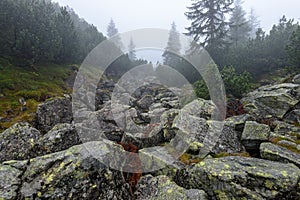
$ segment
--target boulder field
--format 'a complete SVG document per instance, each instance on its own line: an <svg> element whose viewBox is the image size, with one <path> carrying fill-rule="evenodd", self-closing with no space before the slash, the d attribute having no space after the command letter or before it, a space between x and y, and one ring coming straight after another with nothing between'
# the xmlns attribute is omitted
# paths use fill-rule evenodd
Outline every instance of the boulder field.
<svg viewBox="0 0 300 200"><path fill-rule="evenodd" d="M0 200L19 199L137 199L173 199L225 199L300 199L300 87L299 82L263 86L247 94L241 101L245 114L229 117L221 121L213 118L213 113L218 109L212 101L201 99L194 99L179 95L187 93L185 89L169 88L153 83L146 83L130 95L125 88L117 89L121 93L117 101L111 98L114 86L114 82L106 81L96 91L95 101L96 105L94 111L84 110L77 111L83 116L82 121L74 118L72 108L72 97L68 95L60 98L50 99L37 107L35 124L17 123L0 134ZM125 98L130 101L124 103Z"/></svg>

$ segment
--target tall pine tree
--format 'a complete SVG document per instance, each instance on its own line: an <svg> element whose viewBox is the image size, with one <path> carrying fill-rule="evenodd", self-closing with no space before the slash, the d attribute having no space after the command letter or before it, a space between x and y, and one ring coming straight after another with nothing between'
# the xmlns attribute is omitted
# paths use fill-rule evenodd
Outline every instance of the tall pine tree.
<svg viewBox="0 0 300 200"><path fill-rule="evenodd" d="M162 56L164 57L163 61L165 65L173 66L174 67L179 64L180 60L179 56L176 56L180 54L181 47L180 40L180 36L178 31L177 31L175 22L173 22L171 26L171 31L170 29L169 35L168 42L164 52Z"/></svg>
<svg viewBox="0 0 300 200"><path fill-rule="evenodd" d="M230 40L237 46L238 43L245 42L250 36L251 27L249 22L246 18L246 12L243 10L242 5L242 0L236 0L235 2L235 6L231 15L230 20L230 28L229 32Z"/></svg>
<svg viewBox="0 0 300 200"><path fill-rule="evenodd" d="M255 38L256 37L256 33L260 27L260 23L257 16L256 17L255 12L253 8L251 8L249 16L249 23L251 28L250 35L251 38Z"/></svg>
<svg viewBox="0 0 300 200"><path fill-rule="evenodd" d="M193 0L192 6L188 7L189 11L185 13L188 19L192 21L190 27L186 28L188 32L187 35L192 36L194 40L194 44L197 44L205 47L212 53L219 49L223 49L227 44L226 37L227 39L228 28L229 22L226 21L225 16L232 11L231 5L232 6L234 0Z"/></svg>
<svg viewBox="0 0 300 200"><path fill-rule="evenodd" d="M129 59L133 61L134 60L136 60L136 54L135 47L136 47L134 43L132 38L131 37L130 42L128 46L128 55Z"/></svg>
<svg viewBox="0 0 300 200"><path fill-rule="evenodd" d="M110 39L111 38L115 45L116 45L122 50L124 46L123 45L121 39L118 35L118 29L116 27L115 23L112 18L107 27L107 35Z"/></svg>

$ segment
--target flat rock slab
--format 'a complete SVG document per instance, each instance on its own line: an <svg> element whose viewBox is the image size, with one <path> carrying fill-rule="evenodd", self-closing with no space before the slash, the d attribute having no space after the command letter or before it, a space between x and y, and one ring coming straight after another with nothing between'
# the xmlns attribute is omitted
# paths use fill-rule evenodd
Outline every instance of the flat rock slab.
<svg viewBox="0 0 300 200"><path fill-rule="evenodd" d="M300 189L299 185L300 169L293 164L287 164L276 162L253 158L239 157L223 157L225 158L213 159L207 159L193 166L179 172L176 181L181 186L192 188L202 189L213 199L291 199L295 198Z"/></svg>
<svg viewBox="0 0 300 200"><path fill-rule="evenodd" d="M292 163L299 167L300 167L300 154L297 153L289 150L283 147L270 143L262 143L260 147L260 154L262 158L269 160L283 162L288 163Z"/></svg>

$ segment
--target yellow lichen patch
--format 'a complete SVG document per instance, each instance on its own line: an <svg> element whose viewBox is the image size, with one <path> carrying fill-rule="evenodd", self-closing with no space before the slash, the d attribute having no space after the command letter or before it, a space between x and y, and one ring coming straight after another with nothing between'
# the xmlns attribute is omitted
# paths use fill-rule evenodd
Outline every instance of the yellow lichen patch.
<svg viewBox="0 0 300 200"><path fill-rule="evenodd" d="M34 139L33 138L29 139L29 141L32 148L35 144Z"/></svg>
<svg viewBox="0 0 300 200"><path fill-rule="evenodd" d="M256 175L262 177L267 178L271 178L274 177L270 174L262 172L257 172Z"/></svg>
<svg viewBox="0 0 300 200"><path fill-rule="evenodd" d="M226 193L220 190L215 190L215 193L219 200L220 199L225 200L229 200L229 199L226 194Z"/></svg>
<svg viewBox="0 0 300 200"><path fill-rule="evenodd" d="M281 174L285 177L287 177L288 176L287 171L282 171Z"/></svg>
<svg viewBox="0 0 300 200"><path fill-rule="evenodd" d="M203 161L199 163L198 166L202 167L205 166L205 161L204 163Z"/></svg>
<svg viewBox="0 0 300 200"><path fill-rule="evenodd" d="M45 181L46 179L45 183L47 184L50 184L54 179L54 174L50 174L48 177L44 177L46 178Z"/></svg>
<svg viewBox="0 0 300 200"><path fill-rule="evenodd" d="M167 190L167 193L170 194L174 191L170 188L170 189Z"/></svg>
<svg viewBox="0 0 300 200"><path fill-rule="evenodd" d="M38 197L41 197L42 195L43 194L39 191L37 194Z"/></svg>
<svg viewBox="0 0 300 200"><path fill-rule="evenodd" d="M231 167L229 165L225 164L224 163L224 168L229 169Z"/></svg>
<svg viewBox="0 0 300 200"><path fill-rule="evenodd" d="M265 187L269 189L273 189L274 183L272 181L268 180L266 180L265 185Z"/></svg>

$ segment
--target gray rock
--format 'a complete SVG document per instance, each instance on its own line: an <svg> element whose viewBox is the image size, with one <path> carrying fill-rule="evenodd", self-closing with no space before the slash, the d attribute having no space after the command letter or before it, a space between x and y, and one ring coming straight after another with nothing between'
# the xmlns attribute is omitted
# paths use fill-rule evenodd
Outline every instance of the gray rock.
<svg viewBox="0 0 300 200"><path fill-rule="evenodd" d="M282 140L280 141L276 144L283 146L287 146L295 148L297 147L297 144L293 142L286 140Z"/></svg>
<svg viewBox="0 0 300 200"><path fill-rule="evenodd" d="M21 178L20 176L22 175L23 171L12 166L7 164L0 164L0 199L10 200L17 199L17 196L18 190L20 187L21 182Z"/></svg>
<svg viewBox="0 0 300 200"><path fill-rule="evenodd" d="M247 121L245 125L244 130L242 134L242 142L246 149L251 150L255 150L259 149L259 145L263 142L269 141L268 140L271 132L269 126L264 124L259 124L256 122L251 121Z"/></svg>
<svg viewBox="0 0 300 200"><path fill-rule="evenodd" d="M276 121L276 126L274 130L274 135L272 132L273 138L280 138L287 139L291 141L296 142L297 139L300 138L300 127L280 121Z"/></svg>
<svg viewBox="0 0 300 200"><path fill-rule="evenodd" d="M233 127L235 130L240 131L242 132L244 128L246 121L251 121L254 119L250 116L252 115L247 114L244 114L235 116L227 118L226 117L225 124L226 125Z"/></svg>
<svg viewBox="0 0 300 200"><path fill-rule="evenodd" d="M36 144L38 140L41 136L41 134L37 129L33 128L30 124L26 123L17 123L0 134L0 161L11 160L21 160L30 158L34 152L32 151L32 147Z"/></svg>
<svg viewBox="0 0 300 200"><path fill-rule="evenodd" d="M163 176L153 177L151 175L147 175L147 176L142 177L138 184L137 189L135 193L135 198L138 200L143 200L147 199L152 200L204 200L208 199L206 194L203 190L193 189L189 189L189 190L179 186L174 182L170 180L167 176Z"/></svg>
<svg viewBox="0 0 300 200"><path fill-rule="evenodd" d="M154 101L153 97L150 95L146 95L142 97L137 103L138 106L142 109L149 109L149 108Z"/></svg>
<svg viewBox="0 0 300 200"><path fill-rule="evenodd" d="M300 74L299 74L295 76L294 76L292 80L292 83L296 84L300 84Z"/></svg>
<svg viewBox="0 0 300 200"><path fill-rule="evenodd" d="M246 97L241 100L244 106L244 109L249 113L264 118L268 118L269 116L273 116L282 119L287 112L292 108L299 103L300 87L296 84L284 83L286 84L271 85L263 86L254 91L249 93Z"/></svg>
<svg viewBox="0 0 300 200"><path fill-rule="evenodd" d="M59 124L55 126L51 129L51 130L40 138L34 148L34 152L35 152L37 156L48 154L65 150L75 145L77 145L81 143L79 136L76 130L75 125L71 124Z"/></svg>
<svg viewBox="0 0 300 200"><path fill-rule="evenodd" d="M129 188L123 177L122 172L112 170L106 167L101 160L107 151L108 146L102 142L93 142L83 145L75 146L65 151L51 154L31 159L22 176L22 181L17 184L21 185L19 189L18 199L22 199L26 198L33 199L37 198L42 199L60 199L64 198L77 199L131 199L130 195ZM97 159L93 157L87 149L85 145L92 147L97 155ZM13 178L8 184L12 185L15 183ZM11 176L17 177L13 173Z"/></svg>
<svg viewBox="0 0 300 200"><path fill-rule="evenodd" d="M207 159L191 167L189 167L179 172L175 181L179 185L188 188L202 189L209 195L209 199L292 199L296 198L300 188L298 184L300 176L300 169L293 165L253 158L239 157L223 157L225 158L213 159Z"/></svg>
<svg viewBox="0 0 300 200"><path fill-rule="evenodd" d="M284 116L284 120L290 123L296 123L300 124L300 109L295 109L289 112Z"/></svg>
<svg viewBox="0 0 300 200"><path fill-rule="evenodd" d="M36 116L36 127L40 130L45 133L52 129L56 124L61 123L71 123L72 119L73 119L72 108L71 97L69 96L65 96L67 97L56 98L49 100L44 103L40 104L37 109Z"/></svg>
<svg viewBox="0 0 300 200"><path fill-rule="evenodd" d="M187 114L201 118L207 119L211 119L212 114L217 110L217 108L212 101L208 100L200 99L200 98L193 101L188 104L183 108L184 110Z"/></svg>
<svg viewBox="0 0 300 200"><path fill-rule="evenodd" d="M210 101L205 101L200 99L192 102L179 111L179 115L175 119L172 126L189 135L190 142L196 142L204 145L198 145L198 152L201 152L201 156L206 156L206 154L210 153L231 152L229 153L245 151L240 141L241 136L239 132L235 130L235 126L230 126L226 124L221 124L216 121L210 120L206 120L212 113L215 107L213 105ZM195 152L195 148L190 148L191 151Z"/></svg>
<svg viewBox="0 0 300 200"><path fill-rule="evenodd" d="M269 160L283 162L287 162L292 163L300 167L300 154L296 153L285 148L271 143L262 143L260 147L260 154L262 158Z"/></svg>

